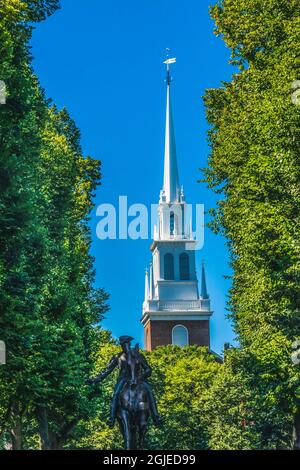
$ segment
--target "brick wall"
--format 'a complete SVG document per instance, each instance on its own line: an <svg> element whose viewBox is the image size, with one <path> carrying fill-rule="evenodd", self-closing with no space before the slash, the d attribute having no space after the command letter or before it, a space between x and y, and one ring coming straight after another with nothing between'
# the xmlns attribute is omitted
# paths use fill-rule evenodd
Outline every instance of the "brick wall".
<svg viewBox="0 0 300 470"><path fill-rule="evenodd" d="M149 351L158 346L172 344L172 329L177 325L183 325L188 329L189 337L189 344L192 345L206 346L210 347L210 341L209 320L181 320L179 321L159 320L149 321L145 328L145 349Z"/></svg>

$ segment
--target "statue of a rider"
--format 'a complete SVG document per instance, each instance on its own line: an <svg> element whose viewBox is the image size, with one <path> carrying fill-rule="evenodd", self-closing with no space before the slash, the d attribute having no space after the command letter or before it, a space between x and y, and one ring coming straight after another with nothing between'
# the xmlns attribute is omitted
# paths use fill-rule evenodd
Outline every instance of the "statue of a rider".
<svg viewBox="0 0 300 470"><path fill-rule="evenodd" d="M110 427L113 427L115 422L119 396L126 382L130 380L128 362L128 354L131 350L131 342L134 338L130 336L120 336L119 341L122 348L121 352L112 357L106 369L105 369L98 375L94 378L88 380L88 383L92 384L103 381L114 369L118 367L120 371L119 376L114 391L111 403L110 414L110 418L108 423ZM146 381L151 375L152 371L144 356L138 351L138 343L135 348L135 354L139 353L139 360L141 368L139 379L143 384L147 392L151 414L153 421L156 426L160 426L161 422L151 385Z"/></svg>

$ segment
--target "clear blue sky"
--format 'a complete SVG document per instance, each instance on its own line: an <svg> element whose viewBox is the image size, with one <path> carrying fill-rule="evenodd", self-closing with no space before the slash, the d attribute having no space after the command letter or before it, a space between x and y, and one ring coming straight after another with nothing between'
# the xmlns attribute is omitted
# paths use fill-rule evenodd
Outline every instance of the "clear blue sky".
<svg viewBox="0 0 300 470"><path fill-rule="evenodd" d="M229 80L233 70L228 64L229 51L221 40L213 35L213 25L207 10L213 0L141 0L61 0L61 9L45 22L38 25L33 35L32 46L34 68L47 95L60 107L66 106L81 131L84 152L102 160L103 168L103 184L97 191L95 203L117 203L119 195L127 195L129 204L137 202L146 204L157 203L163 177L164 129L165 112L164 49L170 46L178 62L173 68L173 107L180 179L184 186L187 202L204 203L206 211L215 205L216 197L206 186L197 182L201 175L198 168L206 165L209 148L207 144L205 113L201 98L206 88L220 87L221 81ZM110 308L103 325L112 330L114 336L130 334L143 343L143 331L139 322L144 292L144 271L150 260L150 240L117 240L99 241L94 233L98 220L94 210L91 221L93 236L92 253L95 257L96 284L105 288L110 293ZM225 341L232 341L233 335L225 310L229 282L223 276L230 274L225 240L206 229L204 249L197 253L199 273L202 256L206 259L207 282L214 312L211 324L212 348L220 353Z"/></svg>

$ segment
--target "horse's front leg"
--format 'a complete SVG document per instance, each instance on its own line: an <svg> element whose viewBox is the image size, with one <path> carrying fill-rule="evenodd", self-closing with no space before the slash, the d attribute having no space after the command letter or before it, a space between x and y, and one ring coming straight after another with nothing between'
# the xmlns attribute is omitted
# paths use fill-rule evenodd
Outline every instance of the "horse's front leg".
<svg viewBox="0 0 300 470"><path fill-rule="evenodd" d="M119 416L120 414L121 429L123 436L124 442L124 446L126 450L133 450L132 441L132 439L130 425L129 413L125 410L120 410Z"/></svg>
<svg viewBox="0 0 300 470"><path fill-rule="evenodd" d="M147 431L147 427L146 425L140 429L139 434L139 449L142 450L144 449L145 436Z"/></svg>
<svg viewBox="0 0 300 470"><path fill-rule="evenodd" d="M147 422L149 418L149 413L147 412L142 412L140 413L139 422L139 427L138 425L139 431L139 449L142 450L143 450L144 446L145 436L146 434L148 429Z"/></svg>

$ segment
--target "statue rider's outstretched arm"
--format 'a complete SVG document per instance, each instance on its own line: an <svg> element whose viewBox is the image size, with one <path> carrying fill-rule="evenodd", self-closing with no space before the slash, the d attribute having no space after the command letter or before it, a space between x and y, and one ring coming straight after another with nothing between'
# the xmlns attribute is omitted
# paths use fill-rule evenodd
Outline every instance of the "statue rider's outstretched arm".
<svg viewBox="0 0 300 470"><path fill-rule="evenodd" d="M113 371L118 365L118 356L114 356L110 361L110 362L106 368L98 375L94 378L92 379L94 383L100 382L101 381L106 378L109 374L113 372Z"/></svg>

